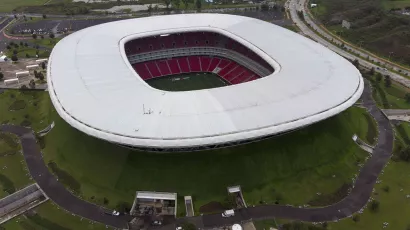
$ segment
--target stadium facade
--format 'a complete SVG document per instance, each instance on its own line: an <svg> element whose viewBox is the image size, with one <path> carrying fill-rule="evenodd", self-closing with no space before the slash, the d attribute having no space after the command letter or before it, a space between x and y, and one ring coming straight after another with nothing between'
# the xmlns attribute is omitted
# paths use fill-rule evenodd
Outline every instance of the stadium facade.
<svg viewBox="0 0 410 230"><path fill-rule="evenodd" d="M91 27L77 32L61 40L52 51L48 67L48 82L51 99L59 115L73 127L92 136L125 146L160 151L181 151L223 147L257 140L288 132L323 120L346 110L358 100L363 90L363 80L359 71L348 61L318 43L288 30L260 20L240 16L213 14L184 14L124 20ZM151 87L145 82L152 78L191 72L214 72L230 85L224 87L190 91L175 92L163 91Z"/></svg>

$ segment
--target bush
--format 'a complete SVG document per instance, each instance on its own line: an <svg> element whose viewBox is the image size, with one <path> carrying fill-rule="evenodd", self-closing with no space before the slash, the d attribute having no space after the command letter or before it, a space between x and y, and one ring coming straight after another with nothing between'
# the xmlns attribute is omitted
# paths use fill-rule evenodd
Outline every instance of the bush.
<svg viewBox="0 0 410 230"><path fill-rule="evenodd" d="M32 34L33 39L37 39L37 34Z"/></svg>
<svg viewBox="0 0 410 230"><path fill-rule="evenodd" d="M386 185L386 186L383 187L383 191L388 192L390 191L390 187Z"/></svg>
<svg viewBox="0 0 410 230"><path fill-rule="evenodd" d="M372 212L378 212L380 207L380 205L379 201L376 200L372 200L370 203L369 207Z"/></svg>
<svg viewBox="0 0 410 230"><path fill-rule="evenodd" d="M11 58L12 61L14 62L18 61L18 57L15 55L14 54Z"/></svg>
<svg viewBox="0 0 410 230"><path fill-rule="evenodd" d="M357 215L353 215L352 220L357 223L358 222L360 221L360 216L356 214Z"/></svg>

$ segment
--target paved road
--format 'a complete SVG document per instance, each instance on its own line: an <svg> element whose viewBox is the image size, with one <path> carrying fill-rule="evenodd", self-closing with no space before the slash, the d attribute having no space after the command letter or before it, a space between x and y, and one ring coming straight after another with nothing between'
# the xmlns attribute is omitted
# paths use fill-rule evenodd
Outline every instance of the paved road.
<svg viewBox="0 0 410 230"><path fill-rule="evenodd" d="M371 89L368 82L365 82L365 88L362 97L362 104L376 120L379 130L378 142L374 148L372 157L368 160L360 171L353 188L350 194L345 198L339 202L329 206L320 208L300 208L278 205L264 205L236 210L236 215L233 217L225 218L218 214L213 214L187 218L178 219L175 223L160 227L158 230L175 230L175 224L188 220L194 223L201 228L213 228L213 227L230 225L248 220L259 220L277 218L291 219L311 222L332 221L350 216L364 207L371 196L373 187L380 173L390 158L393 147L393 131L388 119L383 114L377 106L372 98ZM77 215L112 226L120 228L125 228L131 217L127 216L118 217L103 214L101 207L92 204L78 198L72 194L61 184L56 179L49 171L45 164L33 133L30 129L18 126L8 125L0 125L0 131L13 133L19 136L22 146L24 155L30 172L33 178L44 192L57 204L67 210Z"/></svg>
<svg viewBox="0 0 410 230"><path fill-rule="evenodd" d="M32 177L47 196L57 204L66 210L79 216L117 228L127 228L127 224L130 218L126 216L120 216L118 217L104 214L104 210L100 207L80 199L75 196L70 192L59 182L56 179L50 172L45 164L41 153L32 130L23 127L11 125L0 125L0 131L16 134L20 139L25 159L29 170Z"/></svg>
<svg viewBox="0 0 410 230"><path fill-rule="evenodd" d="M297 11L301 11L308 16L304 17L307 22L313 27L321 34L325 37L329 39L334 38L327 33L314 23L308 15L304 6L306 0L289 0L286 4L286 8L288 8L290 12L291 17L294 22L301 30L304 34L321 44L327 47L333 51L346 58L352 60L358 59L361 65L369 69L373 68L384 75L388 74L394 80L410 88L410 80L400 75L390 71L386 71L382 69L376 65L366 60L365 60L369 55L361 52L345 44L345 46L349 49L355 50L356 53L361 55L362 58L356 57L358 56L352 54L329 42L325 39L320 36L313 31L298 17ZM380 61L380 63L385 64L384 60L378 59L377 60L373 57L368 57L372 60ZM407 70L402 70L403 73L407 72L410 77L410 72L405 71ZM341 43L335 39L332 40L336 42ZM395 71L399 68L394 67Z"/></svg>

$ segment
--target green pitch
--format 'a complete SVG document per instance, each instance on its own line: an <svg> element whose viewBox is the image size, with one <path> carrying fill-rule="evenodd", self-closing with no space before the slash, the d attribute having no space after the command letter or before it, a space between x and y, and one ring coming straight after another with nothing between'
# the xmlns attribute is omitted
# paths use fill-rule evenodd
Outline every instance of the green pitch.
<svg viewBox="0 0 410 230"><path fill-rule="evenodd" d="M152 79L146 81L151 87L162 90L167 91L185 91L205 89L220 87L228 85L229 84L215 74L211 73L192 73L188 74L175 75L169 76Z"/></svg>

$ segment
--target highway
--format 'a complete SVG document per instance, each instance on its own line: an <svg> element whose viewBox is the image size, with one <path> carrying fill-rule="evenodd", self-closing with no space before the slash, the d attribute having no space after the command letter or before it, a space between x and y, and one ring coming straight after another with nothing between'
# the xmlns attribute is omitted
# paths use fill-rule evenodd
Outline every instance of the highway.
<svg viewBox="0 0 410 230"><path fill-rule="evenodd" d="M290 0L285 3L285 7L289 10L291 18L296 25L298 26L302 33L319 43L327 47L333 51L346 58L350 60L357 59L362 66L369 69L374 68L376 72L379 72L384 75L388 75L395 81L400 83L405 86L410 88L410 80L400 75L388 70L385 70L367 60L367 56L371 60L385 64L384 60L377 59L366 54L360 51L358 51L348 45L344 44L347 49L355 50L353 51L362 57L361 58L348 52L347 51L323 38L306 25L303 20L299 18L298 11L302 11L304 13L306 22L314 28L315 28L318 33L330 40L331 39L338 44L342 43L323 30L316 24L313 21L308 15L305 8L306 0ZM402 69L402 73L407 73L410 77L410 72ZM398 71L398 68L394 66L394 70ZM390 67L391 65L387 64L386 66Z"/></svg>

